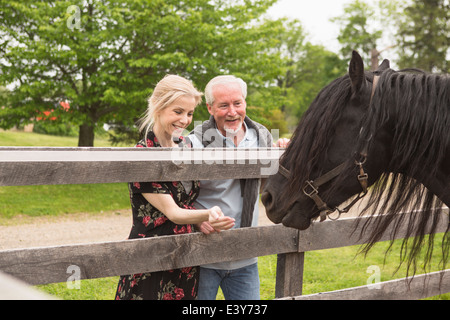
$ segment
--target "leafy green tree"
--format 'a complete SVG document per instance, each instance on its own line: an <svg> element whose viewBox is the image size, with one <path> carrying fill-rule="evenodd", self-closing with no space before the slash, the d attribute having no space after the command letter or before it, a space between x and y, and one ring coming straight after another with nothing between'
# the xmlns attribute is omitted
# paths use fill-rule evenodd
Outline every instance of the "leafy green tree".
<svg viewBox="0 0 450 320"><path fill-rule="evenodd" d="M415 0L404 8L404 14L400 21L399 26L398 39L401 50L399 50L399 66L403 68L406 67L416 67L429 72L437 72L450 73L450 64L449 60L450 54L450 2L447 0Z"/></svg>
<svg viewBox="0 0 450 320"><path fill-rule="evenodd" d="M352 50L357 50L361 55L365 61L365 65L369 67L373 70L377 69L383 52L398 46L394 36L392 35L397 33L397 23L398 17L402 15L401 6L402 1L396 0L380 0L367 2L362 0L356 0L344 6L344 15L329 19L333 22L337 23L340 27L340 32L338 39L341 45L341 54L345 61L350 59Z"/></svg>
<svg viewBox="0 0 450 320"><path fill-rule="evenodd" d="M340 33L338 37L338 40L342 46L341 51L343 58L348 60L350 59L352 50L357 50L361 55L365 61L366 65L370 65L371 57L371 53L373 49L377 48L377 43L382 36L382 32L381 29L370 27L376 25L370 21L375 14L374 8L363 1L357 0L344 6L344 14L339 17L332 18L331 21L340 25Z"/></svg>
<svg viewBox="0 0 450 320"><path fill-rule="evenodd" d="M276 79L281 96L284 100L280 110L284 113L287 120L287 125L292 129L297 125L298 120L307 109L320 90L331 81L340 76L346 72L347 62L340 59L336 54L331 52L320 46L311 44L308 40L308 35L299 20L289 20L285 19L283 22L284 29L278 33L279 40L278 45L273 49L279 52L284 60L283 71Z"/></svg>
<svg viewBox="0 0 450 320"><path fill-rule="evenodd" d="M37 0L21 1L2 0L0 14L0 85L10 89L7 95L2 95L0 115L0 127L9 128L20 123L32 122L42 111L53 110L53 115L62 121L79 127L79 146L92 146L94 141L94 129L106 123L130 130L146 108L146 99L151 93L154 86L165 74L172 73L188 77L201 90L213 76L225 73L233 73L244 78L251 88L267 96L275 86L272 80L280 71L280 54L268 50L277 40L272 32L281 26L279 22L262 20L261 15L277 0L247 0L243 1L201 0L188 1L170 0L105 0L41 1ZM279 104L275 95L269 103L263 99L255 100L264 108L276 108ZM206 109L199 107L196 113L196 120L204 120L208 115ZM69 113L58 107L61 101L70 103Z"/></svg>

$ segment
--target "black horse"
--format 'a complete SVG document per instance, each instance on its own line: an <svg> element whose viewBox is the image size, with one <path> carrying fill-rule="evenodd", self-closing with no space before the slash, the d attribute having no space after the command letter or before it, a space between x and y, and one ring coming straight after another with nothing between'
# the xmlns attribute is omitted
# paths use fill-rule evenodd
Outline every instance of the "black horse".
<svg viewBox="0 0 450 320"><path fill-rule="evenodd" d="M375 227L368 249L379 239L389 224L401 213L420 208L430 213L409 223L410 235L417 234L409 252L410 258L416 256L426 240L426 230L433 232L442 214L443 203L450 207L450 76L429 74L414 69L395 71L391 69L386 59L375 72L365 72L363 62L358 52L353 52L348 74L333 81L320 92L302 118L287 149L280 159L279 172L267 180L262 197L269 220L302 230L308 228L313 220L319 217L323 220L332 212L344 212L368 192L368 187L372 185L368 204L361 213L373 217L377 214L385 214L385 219ZM449 233L447 228L442 247L445 261L449 250ZM429 257L433 249L433 236L429 236L427 250ZM340 204L355 196L347 208L337 209ZM411 220L413 215L403 214Z"/></svg>

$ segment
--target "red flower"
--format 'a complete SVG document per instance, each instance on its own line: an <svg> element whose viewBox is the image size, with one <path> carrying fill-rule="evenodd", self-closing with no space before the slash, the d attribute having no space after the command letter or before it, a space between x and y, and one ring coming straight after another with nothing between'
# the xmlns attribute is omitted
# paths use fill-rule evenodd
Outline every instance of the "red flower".
<svg viewBox="0 0 450 320"><path fill-rule="evenodd" d="M196 291L195 293L196 284L197 280L195 278L194 283L194 285L192 289L191 295L193 296L191 297L196 297Z"/></svg>
<svg viewBox="0 0 450 320"><path fill-rule="evenodd" d="M152 186L155 188L161 189L162 187L162 185L158 183L154 182L152 182Z"/></svg>
<svg viewBox="0 0 450 320"><path fill-rule="evenodd" d="M150 216L146 216L142 219L142 223L146 226L148 226L148 225L150 221Z"/></svg>
<svg viewBox="0 0 450 320"><path fill-rule="evenodd" d="M190 273L190 272L192 268L193 267L185 267L187 268L183 268L181 269L182 273Z"/></svg>
<svg viewBox="0 0 450 320"><path fill-rule="evenodd" d="M182 234L186 233L186 226L182 226L181 229L178 229L179 226L177 225L173 230L175 234Z"/></svg>
<svg viewBox="0 0 450 320"><path fill-rule="evenodd" d="M163 300L174 300L172 296L173 295L169 293L166 293L165 295L164 293Z"/></svg>
<svg viewBox="0 0 450 320"><path fill-rule="evenodd" d="M166 217L159 217L161 218L157 218L154 222L154 226L156 227L161 225L168 220L167 219Z"/></svg>
<svg viewBox="0 0 450 320"><path fill-rule="evenodd" d="M139 182L135 182L133 183L134 187L137 187L135 188L140 189L140 183Z"/></svg>
<svg viewBox="0 0 450 320"><path fill-rule="evenodd" d="M147 141L147 147L154 147L154 144L152 140L148 139L147 139L146 143Z"/></svg>
<svg viewBox="0 0 450 320"><path fill-rule="evenodd" d="M175 288L174 292L175 292L176 295L175 300L181 300L184 296L184 290L181 288Z"/></svg>

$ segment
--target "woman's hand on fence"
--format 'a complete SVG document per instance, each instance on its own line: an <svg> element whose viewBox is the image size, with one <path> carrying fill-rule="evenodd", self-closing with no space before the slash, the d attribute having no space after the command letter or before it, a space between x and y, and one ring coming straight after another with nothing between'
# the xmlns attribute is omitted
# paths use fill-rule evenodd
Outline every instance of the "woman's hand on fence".
<svg viewBox="0 0 450 320"><path fill-rule="evenodd" d="M232 228L235 224L235 219L224 215L222 211L218 206L215 206L209 209L209 220L208 222L210 226L215 230L213 231L219 232L223 230L227 230ZM207 226L204 227L207 228Z"/></svg>

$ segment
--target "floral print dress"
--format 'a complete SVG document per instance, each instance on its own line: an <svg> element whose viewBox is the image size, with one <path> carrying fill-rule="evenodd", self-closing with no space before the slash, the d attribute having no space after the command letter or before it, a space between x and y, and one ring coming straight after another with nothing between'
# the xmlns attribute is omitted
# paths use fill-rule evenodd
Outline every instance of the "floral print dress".
<svg viewBox="0 0 450 320"><path fill-rule="evenodd" d="M143 197L142 193L151 193L170 194L180 208L193 209L192 205L199 194L199 181L182 182L176 181L174 182L138 182L130 183L129 187L133 218L133 225L129 237L131 239L188 233L193 232L193 225L177 225L167 218L164 214L154 207ZM199 273L200 268L196 266L179 269L157 272L127 275L120 277L116 293L115 300L169 300L196 299L197 294ZM161 147L154 133L150 130L146 142L142 139L135 147ZM189 146L183 137L180 137L179 147L185 147Z"/></svg>

